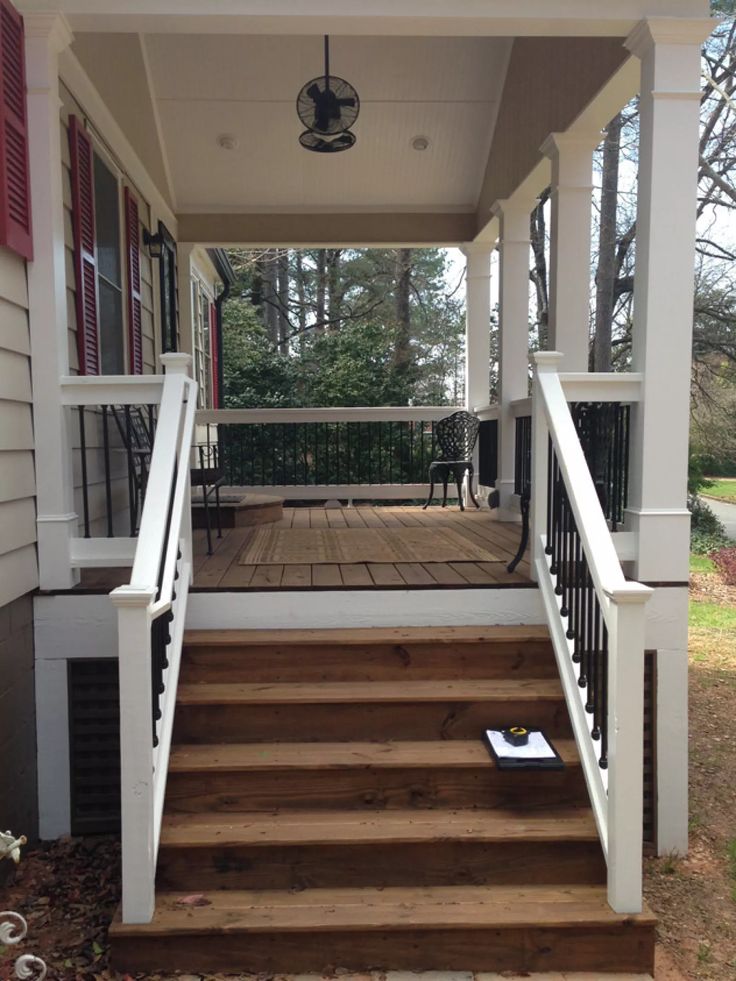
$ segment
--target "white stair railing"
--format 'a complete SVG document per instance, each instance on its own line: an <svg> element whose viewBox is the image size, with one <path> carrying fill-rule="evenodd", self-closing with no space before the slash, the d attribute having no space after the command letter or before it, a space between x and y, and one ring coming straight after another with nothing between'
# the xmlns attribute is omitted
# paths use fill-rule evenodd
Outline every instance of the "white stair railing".
<svg viewBox="0 0 736 981"><path fill-rule="evenodd" d="M118 612L120 707L122 853L122 918L127 923L146 923L152 919L155 903L155 874L187 602L192 570L190 459L196 408L196 383L187 376L190 356L169 354L161 357L166 369L141 521L129 583L114 590L110 596Z"/></svg>
<svg viewBox="0 0 736 981"><path fill-rule="evenodd" d="M642 910L643 749L643 707L645 607L652 589L625 579L568 404L566 390L573 380L558 375L559 353L537 353L533 398L532 520L533 565L547 615L554 649L608 870L608 902L617 913L636 913ZM589 376L584 398L615 399L615 383L595 387L594 376Z"/></svg>

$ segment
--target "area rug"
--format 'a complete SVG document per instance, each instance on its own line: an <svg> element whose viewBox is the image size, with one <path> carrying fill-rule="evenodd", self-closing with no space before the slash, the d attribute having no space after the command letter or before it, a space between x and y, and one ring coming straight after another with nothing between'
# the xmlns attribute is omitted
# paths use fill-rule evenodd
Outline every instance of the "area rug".
<svg viewBox="0 0 736 981"><path fill-rule="evenodd" d="M477 544L450 528L413 527L298 529L277 529L265 527L257 531L241 553L239 563L245 565L269 564L382 563L440 563L470 561L497 561L502 557L485 546Z"/></svg>

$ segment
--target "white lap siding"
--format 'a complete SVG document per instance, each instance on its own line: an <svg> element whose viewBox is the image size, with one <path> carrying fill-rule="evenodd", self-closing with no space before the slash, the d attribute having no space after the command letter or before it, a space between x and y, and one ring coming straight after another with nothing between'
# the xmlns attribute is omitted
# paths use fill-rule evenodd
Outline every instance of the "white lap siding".
<svg viewBox="0 0 736 981"><path fill-rule="evenodd" d="M28 303L24 260L5 248L0 248L0 608L39 585L36 553L35 486L33 451L32 395L30 368L30 346L27 307Z"/></svg>

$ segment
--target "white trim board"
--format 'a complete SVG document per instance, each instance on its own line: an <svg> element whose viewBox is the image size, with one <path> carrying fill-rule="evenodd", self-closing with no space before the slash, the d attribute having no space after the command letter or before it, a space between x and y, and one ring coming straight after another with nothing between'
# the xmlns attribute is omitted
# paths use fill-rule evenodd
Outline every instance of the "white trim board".
<svg viewBox="0 0 736 981"><path fill-rule="evenodd" d="M187 613L187 629L282 629L482 625L523 625L545 623L545 617L538 589L527 587L498 589L378 590L278 592L194 592L190 595Z"/></svg>

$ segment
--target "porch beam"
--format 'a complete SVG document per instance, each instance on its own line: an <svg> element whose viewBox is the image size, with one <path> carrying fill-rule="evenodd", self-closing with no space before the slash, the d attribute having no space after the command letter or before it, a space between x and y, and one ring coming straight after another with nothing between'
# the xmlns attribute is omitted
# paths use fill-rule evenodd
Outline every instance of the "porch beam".
<svg viewBox="0 0 736 981"><path fill-rule="evenodd" d="M676 582L687 583L690 521L686 505L699 122L701 44L713 26L713 21L687 21L666 18L642 21L627 39L626 45L641 61L640 134L632 369L642 373L642 401L632 407L631 478L627 527L636 533L638 550L632 574L641 581L658 583L654 602L667 604L668 617L659 616L648 625L647 644L657 649L657 798L657 840L659 852L686 852L688 839L687 620L686 589L677 589Z"/></svg>
<svg viewBox="0 0 736 981"><path fill-rule="evenodd" d="M563 359L561 369L567 371L587 371L589 361L591 220L592 192L592 152L601 138L600 132L578 133L551 133L540 149L552 162L551 197L548 349L562 353Z"/></svg>
<svg viewBox="0 0 736 981"><path fill-rule="evenodd" d="M197 243L207 247L233 246L271 248L308 248L348 246L357 247L441 247L460 246L474 238L476 230L475 214L468 212L397 212L381 211L342 213L325 211L314 213L182 213L177 216L179 241Z"/></svg>
<svg viewBox="0 0 736 981"><path fill-rule="evenodd" d="M72 43L72 34L64 17L53 13L25 16L25 48L27 83L28 129L34 253L34 260L27 265L34 423L39 577L41 589L66 589L78 582L78 571L71 567L70 548L78 523L74 502L70 413L62 407L61 378L70 374L67 311L61 148L59 134L59 54Z"/></svg>
<svg viewBox="0 0 736 981"><path fill-rule="evenodd" d="M543 0L498 0L488 12L475 0L456 0L451 10L441 5L428 5L422 0L383 0L373 5L369 14L358 0L318 0L306 10L295 11L293 0L269 0L265 2L210 0L206 6L193 0L60 0L59 7L71 20L74 29L82 31L165 32L184 33L323 34L327 26L334 35L353 35L357 34L451 36L471 35L502 36L625 36L642 16L642 4L636 0L624 0L595 11L587 0L569 0L565 3L552 4ZM695 0L648 0L647 9L651 14L692 15L694 11L706 13L706 7ZM20 7L25 10L43 9L49 0L22 0Z"/></svg>
<svg viewBox="0 0 736 981"><path fill-rule="evenodd" d="M499 309L500 313L499 336L499 475L496 486L499 492L499 518L518 519L518 507L512 507L515 478L515 438L516 420L512 403L529 395L529 274L530 252L530 215L535 199L515 197L495 202L493 210L499 221Z"/></svg>

